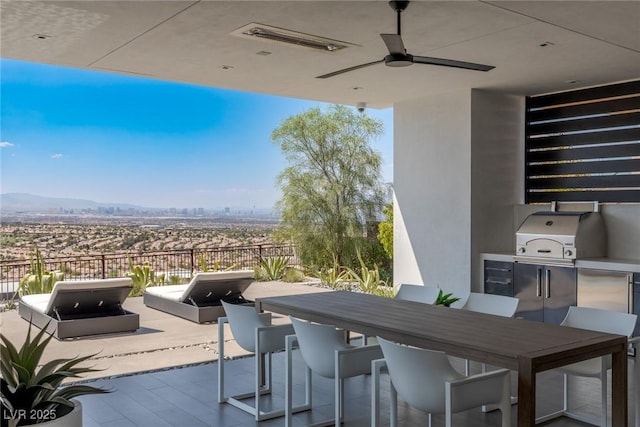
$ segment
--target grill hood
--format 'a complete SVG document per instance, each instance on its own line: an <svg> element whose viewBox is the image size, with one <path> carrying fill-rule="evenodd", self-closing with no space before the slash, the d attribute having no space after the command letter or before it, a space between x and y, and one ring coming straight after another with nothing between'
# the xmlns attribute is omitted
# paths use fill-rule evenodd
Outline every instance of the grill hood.
<svg viewBox="0 0 640 427"><path fill-rule="evenodd" d="M516 261L549 263L550 261L565 264L573 264L576 259L602 257L606 256L606 231L601 215L597 212L537 212L527 217L516 232Z"/></svg>

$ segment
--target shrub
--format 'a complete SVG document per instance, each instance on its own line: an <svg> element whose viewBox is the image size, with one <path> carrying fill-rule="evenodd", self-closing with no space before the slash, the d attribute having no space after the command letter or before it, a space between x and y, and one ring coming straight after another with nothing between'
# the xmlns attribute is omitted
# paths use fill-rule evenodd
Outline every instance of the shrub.
<svg viewBox="0 0 640 427"><path fill-rule="evenodd" d="M25 274L19 283L17 293L21 296L29 294L49 293L52 291L54 284L58 281L64 280L64 273L57 271L48 272L46 269L45 263L38 248L36 248L31 260L29 273Z"/></svg>
<svg viewBox="0 0 640 427"><path fill-rule="evenodd" d="M301 282L305 280L305 276L303 272L296 268L292 267L287 267L283 275L282 280L285 282L290 283Z"/></svg>
<svg viewBox="0 0 640 427"><path fill-rule="evenodd" d="M129 257L129 263L130 271L124 275L132 279L132 289L129 294L129 296L140 296L144 294L146 287L150 286L163 285L165 281L164 274L156 275L154 270L150 266L148 262L146 262L142 265L134 265L132 260Z"/></svg>

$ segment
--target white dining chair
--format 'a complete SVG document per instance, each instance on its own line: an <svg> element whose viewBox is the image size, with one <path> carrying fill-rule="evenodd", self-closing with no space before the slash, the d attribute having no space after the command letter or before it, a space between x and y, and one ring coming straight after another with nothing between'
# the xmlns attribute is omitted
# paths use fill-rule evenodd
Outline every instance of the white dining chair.
<svg viewBox="0 0 640 427"><path fill-rule="evenodd" d="M272 393L272 353L284 349L286 336L293 334L294 330L291 324L273 325L271 321L271 313L258 313L255 307L227 303L222 301L226 316L218 318L218 403L228 403L254 416L256 421L261 421L277 417L283 416L285 412L284 408L267 411L261 409L262 403L260 397ZM245 350L254 354L255 364L255 376L254 391L231 396L225 396L225 324L229 324L233 337L238 345ZM295 412L307 410L311 407L306 401L304 405L291 409ZM242 401L253 397L254 406Z"/></svg>
<svg viewBox="0 0 640 427"><path fill-rule="evenodd" d="M586 423L603 427L607 427L608 419L607 394L607 374L611 367L611 356L592 358L591 359L565 366L556 370L563 373L563 408L559 411L536 418L536 423L541 423L562 416L578 420ZM601 309L571 306L565 318L561 324L563 326L590 330L627 336L630 343L639 342L640 337L630 338L634 330L638 315ZM597 378L601 381L601 415L600 420L573 412L570 406L570 394L569 379L573 376ZM636 384L636 394L638 385Z"/></svg>
<svg viewBox="0 0 640 427"><path fill-rule="evenodd" d="M518 307L519 299L513 297L491 294L470 292L466 298L464 304L456 308L477 312L505 317L513 317ZM465 361L465 374L469 376L470 362L467 358ZM486 371L486 365L482 363L482 371Z"/></svg>
<svg viewBox="0 0 640 427"><path fill-rule="evenodd" d="M432 305L436 302L440 289L440 288L428 285L408 284L400 284L396 293L393 298L398 300L413 301ZM367 344L376 344L376 338L363 335L363 341Z"/></svg>
<svg viewBox="0 0 640 427"><path fill-rule="evenodd" d="M419 302L427 304L435 304L440 288L427 285L405 284L401 284L399 287L397 292L394 297L395 299Z"/></svg>
<svg viewBox="0 0 640 427"><path fill-rule="evenodd" d="M344 413L344 379L352 377L371 373L371 362L382 357L382 352L379 345L352 346L348 344L346 331L338 329L333 326L309 322L291 317L295 334L287 337L286 352L285 413L285 427L291 427L293 411L293 392L292 369L294 347L298 347L306 367L307 399L312 405L311 386L312 373L328 378L334 379L334 418L314 425L319 426L335 425L339 427L343 419Z"/></svg>
<svg viewBox="0 0 640 427"><path fill-rule="evenodd" d="M390 427L397 427L398 419L397 401L398 396L411 406L429 414L428 425L431 427L432 414L444 414L446 427L452 427L453 414L487 404L496 404L502 412L501 423L502 427L511 427L511 405L509 395L510 374L508 370L504 369L468 376L463 375L454 369L445 353L402 345L377 337L385 358L372 362L372 427L378 427L380 420L380 379L382 371L387 370L390 380Z"/></svg>
<svg viewBox="0 0 640 427"><path fill-rule="evenodd" d="M493 294L470 292L466 297L463 305L457 308L471 311L505 317L514 317L520 299L512 297ZM465 375L470 375L470 360L465 358ZM487 412L496 409L494 406L482 405L482 411ZM481 372L486 372L487 368L486 363L481 363ZM511 404L517 403L517 396L511 396Z"/></svg>

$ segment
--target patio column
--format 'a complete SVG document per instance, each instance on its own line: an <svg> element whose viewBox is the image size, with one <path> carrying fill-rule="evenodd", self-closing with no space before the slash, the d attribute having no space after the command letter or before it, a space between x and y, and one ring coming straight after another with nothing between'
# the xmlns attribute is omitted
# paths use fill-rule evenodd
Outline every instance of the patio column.
<svg viewBox="0 0 640 427"><path fill-rule="evenodd" d="M522 169L524 130L524 98L481 90L460 90L399 103L394 106L394 188L395 192L394 283L422 283L439 286L460 294L470 290L481 291L479 257L480 252L508 252L513 250L514 225L513 221L514 205L523 202Z"/></svg>

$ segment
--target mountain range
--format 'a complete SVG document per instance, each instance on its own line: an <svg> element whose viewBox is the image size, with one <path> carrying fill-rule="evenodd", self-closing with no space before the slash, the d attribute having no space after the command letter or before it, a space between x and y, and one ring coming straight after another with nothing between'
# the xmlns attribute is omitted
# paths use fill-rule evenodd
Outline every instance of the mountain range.
<svg viewBox="0 0 640 427"><path fill-rule="evenodd" d="M52 210L73 210L107 208L133 209L142 210L152 210L154 209L135 205L122 203L103 203L90 200L69 198L63 198L47 197L23 193L5 193L0 195L0 210L4 213L29 212L49 212Z"/></svg>

